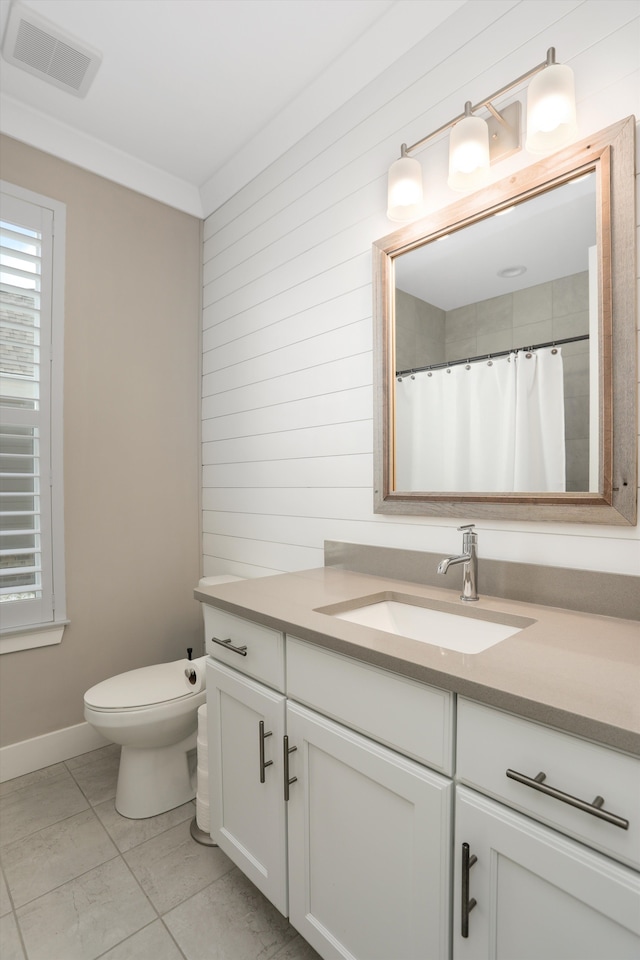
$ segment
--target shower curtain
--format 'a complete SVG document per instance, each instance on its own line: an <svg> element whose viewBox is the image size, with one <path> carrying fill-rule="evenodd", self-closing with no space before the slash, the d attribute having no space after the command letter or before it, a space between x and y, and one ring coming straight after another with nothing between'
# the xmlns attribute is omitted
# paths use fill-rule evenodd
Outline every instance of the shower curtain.
<svg viewBox="0 0 640 960"><path fill-rule="evenodd" d="M396 381L396 489L400 491L517 492L556 492L565 490L564 396L562 355L559 348L546 348L430 371L417 372Z"/></svg>

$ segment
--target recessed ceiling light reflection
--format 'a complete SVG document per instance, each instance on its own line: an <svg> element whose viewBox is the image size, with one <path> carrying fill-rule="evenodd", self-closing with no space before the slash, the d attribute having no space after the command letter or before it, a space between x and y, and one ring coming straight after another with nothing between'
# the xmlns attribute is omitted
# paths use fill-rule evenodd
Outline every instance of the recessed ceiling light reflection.
<svg viewBox="0 0 640 960"><path fill-rule="evenodd" d="M526 272L527 268L522 265L517 265L515 266L507 267L497 272L497 276L502 278L509 279L514 278L520 276Z"/></svg>

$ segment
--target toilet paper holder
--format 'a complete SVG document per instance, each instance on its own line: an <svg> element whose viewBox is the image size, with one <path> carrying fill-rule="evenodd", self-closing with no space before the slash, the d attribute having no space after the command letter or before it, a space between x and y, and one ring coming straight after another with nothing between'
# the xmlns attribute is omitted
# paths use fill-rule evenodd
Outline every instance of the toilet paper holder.
<svg viewBox="0 0 640 960"><path fill-rule="evenodd" d="M197 679L197 675L195 669L191 668L185 668L184 674L190 684L195 685ZM187 650L187 658L190 662L192 659L193 648L190 646Z"/></svg>

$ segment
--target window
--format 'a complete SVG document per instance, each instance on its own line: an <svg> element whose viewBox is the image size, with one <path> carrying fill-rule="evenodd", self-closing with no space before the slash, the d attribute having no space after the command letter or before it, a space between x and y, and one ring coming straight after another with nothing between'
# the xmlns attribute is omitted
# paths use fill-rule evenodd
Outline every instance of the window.
<svg viewBox="0 0 640 960"><path fill-rule="evenodd" d="M65 205L2 182L0 210L0 624L2 635L0 652L60 642L65 619L62 464L62 392Z"/></svg>

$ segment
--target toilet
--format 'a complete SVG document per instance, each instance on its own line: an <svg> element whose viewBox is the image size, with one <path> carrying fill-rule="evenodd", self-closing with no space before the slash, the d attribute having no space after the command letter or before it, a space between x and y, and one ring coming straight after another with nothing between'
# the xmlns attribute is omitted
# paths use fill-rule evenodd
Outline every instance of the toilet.
<svg viewBox="0 0 640 960"><path fill-rule="evenodd" d="M122 746L115 803L116 809L125 818L140 819L155 816L194 799L196 792L196 772L197 710L206 700L204 657L192 662L199 679L192 690L185 674L187 660L157 664L129 671L107 679L90 688L84 695L84 718L107 739ZM200 585L210 585L243 579L228 575L201 579Z"/></svg>

